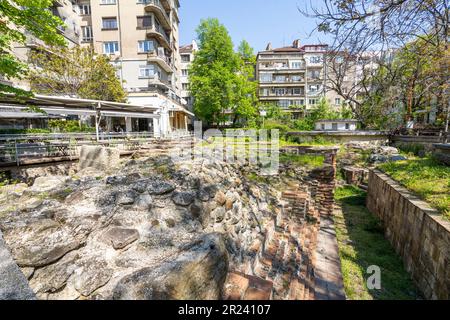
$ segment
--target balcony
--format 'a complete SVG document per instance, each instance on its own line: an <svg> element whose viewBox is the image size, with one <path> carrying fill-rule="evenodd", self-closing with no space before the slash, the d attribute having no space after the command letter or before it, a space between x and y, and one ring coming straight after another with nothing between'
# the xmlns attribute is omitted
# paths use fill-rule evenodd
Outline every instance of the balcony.
<svg viewBox="0 0 450 320"><path fill-rule="evenodd" d="M53 2L55 6L62 7L66 6L65 5L64 0L54 0Z"/></svg>
<svg viewBox="0 0 450 320"><path fill-rule="evenodd" d="M172 51L170 38L169 37L162 27L157 25L153 25L153 26L145 28L147 35L148 38L155 38L167 49L171 51Z"/></svg>
<svg viewBox="0 0 450 320"><path fill-rule="evenodd" d="M296 93L292 92L286 93L283 94L270 92L271 93L266 94L262 93L259 94L259 98L263 100L268 99L278 98L289 97L305 97L305 93L304 92Z"/></svg>
<svg viewBox="0 0 450 320"><path fill-rule="evenodd" d="M162 67L167 73L173 73L173 65L168 57L162 54L158 54L158 52L156 51L152 51L148 53L148 59L147 57L148 62L152 62L156 63Z"/></svg>
<svg viewBox="0 0 450 320"><path fill-rule="evenodd" d="M145 11L154 13L155 15L165 28L169 30L172 28L171 21L169 16L166 12L166 11L162 5L160 0L147 0L146 2Z"/></svg>
<svg viewBox="0 0 450 320"><path fill-rule="evenodd" d="M162 5L167 11L171 10L171 1L169 0L160 0L160 1Z"/></svg>
<svg viewBox="0 0 450 320"><path fill-rule="evenodd" d="M262 86L276 86L285 85L290 86L295 85L304 84L305 80L303 79L299 80L285 79L287 80L279 81L275 80L271 81L262 81L261 79L260 84Z"/></svg>

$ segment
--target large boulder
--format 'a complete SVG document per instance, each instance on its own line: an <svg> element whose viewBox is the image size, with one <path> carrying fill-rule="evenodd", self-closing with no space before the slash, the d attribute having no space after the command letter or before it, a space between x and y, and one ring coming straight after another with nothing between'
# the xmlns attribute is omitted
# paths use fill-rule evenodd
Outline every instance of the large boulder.
<svg viewBox="0 0 450 320"><path fill-rule="evenodd" d="M34 300L35 296L33 292L29 286L27 280L14 261L4 241L3 240L1 230L0 233L0 300Z"/></svg>
<svg viewBox="0 0 450 320"><path fill-rule="evenodd" d="M71 178L66 176L45 176L43 177L39 177L35 179L33 186L26 191L27 193L36 194L48 193L50 194L58 191L62 189L67 183L71 181Z"/></svg>
<svg viewBox="0 0 450 320"><path fill-rule="evenodd" d="M182 253L172 261L166 263L156 268L150 267L139 270L121 279L114 289L112 298L115 300L217 300L221 298L222 291L228 270L228 256L224 241L220 235L216 234L208 234L183 249Z"/></svg>
<svg viewBox="0 0 450 320"><path fill-rule="evenodd" d="M49 219L41 219L28 226L11 230L4 234L5 240L10 246L13 255L17 263L21 267L43 267L55 262L70 252L82 246L83 241L82 237L75 237L68 227L61 227L59 223Z"/></svg>

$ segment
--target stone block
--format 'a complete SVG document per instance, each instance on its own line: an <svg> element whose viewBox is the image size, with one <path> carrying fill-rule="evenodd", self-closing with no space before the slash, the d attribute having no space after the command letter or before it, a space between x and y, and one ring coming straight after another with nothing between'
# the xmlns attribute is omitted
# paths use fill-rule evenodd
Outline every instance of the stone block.
<svg viewBox="0 0 450 320"><path fill-rule="evenodd" d="M80 151L79 164L78 168L80 171L89 168L93 168L98 170L105 171L109 169L114 168L118 166L120 162L120 150L111 148L107 148L98 146L82 146Z"/></svg>

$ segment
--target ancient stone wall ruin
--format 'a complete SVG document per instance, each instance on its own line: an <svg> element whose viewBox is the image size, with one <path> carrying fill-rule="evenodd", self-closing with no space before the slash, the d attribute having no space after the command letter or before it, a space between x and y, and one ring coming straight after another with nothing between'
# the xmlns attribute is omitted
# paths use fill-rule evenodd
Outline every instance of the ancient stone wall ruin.
<svg viewBox="0 0 450 320"><path fill-rule="evenodd" d="M386 175L379 171L371 171L369 179L369 186L367 204L368 209L379 217L384 224L386 236L403 261L407 271L411 274L414 281L426 299L448 300L450 296L450 222L444 220L438 212Z"/></svg>

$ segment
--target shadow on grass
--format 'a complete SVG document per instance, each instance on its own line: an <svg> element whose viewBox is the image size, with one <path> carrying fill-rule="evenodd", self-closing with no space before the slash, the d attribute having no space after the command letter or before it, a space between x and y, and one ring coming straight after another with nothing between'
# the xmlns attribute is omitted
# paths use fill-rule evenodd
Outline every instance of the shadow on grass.
<svg viewBox="0 0 450 320"><path fill-rule="evenodd" d="M366 209L366 192L354 187L341 187L336 192L336 201L342 208L342 214L335 215L335 220L345 288L348 299L353 300L413 300L418 298L417 291L409 275L405 270L402 262L384 236L384 232L381 222ZM367 281L371 275L366 272L370 266L378 266L381 270L381 290L368 290Z"/></svg>

